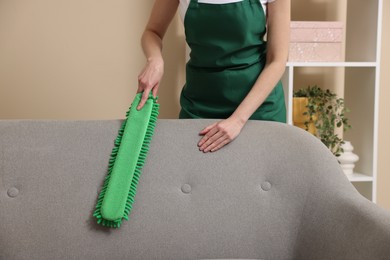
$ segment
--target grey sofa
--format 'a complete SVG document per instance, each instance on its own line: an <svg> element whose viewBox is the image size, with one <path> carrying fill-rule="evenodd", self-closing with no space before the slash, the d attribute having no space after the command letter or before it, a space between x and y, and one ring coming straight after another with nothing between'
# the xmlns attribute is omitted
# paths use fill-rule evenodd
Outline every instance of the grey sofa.
<svg viewBox="0 0 390 260"><path fill-rule="evenodd" d="M0 126L0 259L198 259L390 259L390 212L361 196L343 173L335 157L320 141L302 129L282 123L267 121L248 121L238 138L220 150L213 153L202 153L196 146L201 129L216 120L210 119L159 119L139 184L129 221L124 221L118 230L99 226L92 214L107 171L108 161L118 131L123 120L70 121L54 120L1 120Z"/></svg>

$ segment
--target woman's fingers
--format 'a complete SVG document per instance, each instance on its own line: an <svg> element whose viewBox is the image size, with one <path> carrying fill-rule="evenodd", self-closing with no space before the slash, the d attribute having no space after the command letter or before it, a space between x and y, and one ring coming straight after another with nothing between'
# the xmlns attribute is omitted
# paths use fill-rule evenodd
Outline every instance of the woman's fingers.
<svg viewBox="0 0 390 260"><path fill-rule="evenodd" d="M138 77L138 86L137 93L143 92L142 97L137 107L138 110L141 110L149 96L151 90L153 95L156 99L159 85L161 79L163 75L164 70L163 61L161 60L156 60L154 61L148 61L147 63L141 72Z"/></svg>
<svg viewBox="0 0 390 260"><path fill-rule="evenodd" d="M143 109L142 108L146 101L150 91L149 83L150 84L143 74L141 74L140 78L139 76L139 81L137 93L143 92L141 99L137 107L137 110Z"/></svg>
<svg viewBox="0 0 390 260"><path fill-rule="evenodd" d="M158 89L159 87L159 83L158 83L153 87L152 91L153 97L156 98L157 96Z"/></svg>
<svg viewBox="0 0 390 260"><path fill-rule="evenodd" d="M142 109L142 108L146 102L149 96L151 90L154 97L155 98L156 98L159 85L159 82L158 82L153 85L149 82L146 81L142 79L139 82L139 86L137 92L138 93L142 92L143 90L143 94L141 99L137 107L138 110Z"/></svg>
<svg viewBox="0 0 390 260"><path fill-rule="evenodd" d="M230 141L226 136L222 135L216 140L211 143L202 151L206 153L210 151L212 151L213 152L217 150L216 148L224 142L226 143L224 144L220 147L218 149L220 148L227 143L231 142ZM217 135L216 133L214 136Z"/></svg>
<svg viewBox="0 0 390 260"><path fill-rule="evenodd" d="M143 92L141 99L137 107L138 110L142 109L143 106L148 98L148 97L150 90L146 89Z"/></svg>
<svg viewBox="0 0 390 260"><path fill-rule="evenodd" d="M198 143L198 145L200 148L201 149L203 144L207 141L217 132L218 132L218 129L214 127L210 129L203 137Z"/></svg>
<svg viewBox="0 0 390 260"><path fill-rule="evenodd" d="M229 138L224 139L222 142L221 142L215 147L211 149L211 152L213 152L221 148L227 144L231 142Z"/></svg>
<svg viewBox="0 0 390 260"><path fill-rule="evenodd" d="M215 127L216 128L211 129L205 137L205 141L203 141L199 149L202 150L206 149L207 148L213 143L217 140L222 136L223 136L223 133L220 131ZM210 136L207 136L208 135Z"/></svg>
<svg viewBox="0 0 390 260"><path fill-rule="evenodd" d="M216 122L212 124L204 128L204 129L199 132L200 135L202 135L206 133L211 129L218 123Z"/></svg>

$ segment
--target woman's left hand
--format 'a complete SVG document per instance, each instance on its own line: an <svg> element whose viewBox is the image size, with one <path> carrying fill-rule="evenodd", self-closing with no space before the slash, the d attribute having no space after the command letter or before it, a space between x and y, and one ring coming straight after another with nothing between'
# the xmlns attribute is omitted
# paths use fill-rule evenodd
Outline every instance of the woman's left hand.
<svg viewBox="0 0 390 260"><path fill-rule="evenodd" d="M221 148L235 139L239 134L245 123L242 122L238 119L234 117L230 117L223 120L212 124L208 126L198 133L201 135L204 135L198 143L199 149L205 153L209 151L213 152Z"/></svg>

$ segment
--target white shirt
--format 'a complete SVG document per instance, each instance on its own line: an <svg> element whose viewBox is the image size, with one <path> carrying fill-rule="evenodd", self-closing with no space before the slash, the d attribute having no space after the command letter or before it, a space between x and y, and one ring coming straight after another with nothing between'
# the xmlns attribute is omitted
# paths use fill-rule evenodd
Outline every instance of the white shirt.
<svg viewBox="0 0 390 260"><path fill-rule="evenodd" d="M179 9L182 22L183 21L184 21L185 14L189 5L189 2L192 0L180 0ZM219 4L223 4L237 2L244 1L242 0L198 0L199 3L204 3ZM276 1L274 0L259 0L261 3L263 7L265 14L266 16L266 7L267 3Z"/></svg>

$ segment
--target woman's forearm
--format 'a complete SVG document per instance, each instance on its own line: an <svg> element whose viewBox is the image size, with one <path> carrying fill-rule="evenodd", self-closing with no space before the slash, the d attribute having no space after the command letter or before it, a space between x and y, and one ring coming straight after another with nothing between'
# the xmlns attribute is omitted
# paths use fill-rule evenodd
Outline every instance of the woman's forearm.
<svg viewBox="0 0 390 260"><path fill-rule="evenodd" d="M143 33L141 38L141 42L142 48L147 60L149 61L157 59L157 60L162 61L162 40L167 30L169 25L173 18L177 10L179 4L179 0L155 0L149 20Z"/></svg>
<svg viewBox="0 0 390 260"><path fill-rule="evenodd" d="M232 115L232 117L236 117L241 123L245 124L251 116L265 100L275 87L282 76L285 70L285 62L277 61L273 61L266 65L259 76L249 93L247 95L237 108Z"/></svg>
<svg viewBox="0 0 390 260"><path fill-rule="evenodd" d="M160 36L156 33L151 30L146 29L143 34L141 38L141 43L144 54L147 60L147 61L151 61L156 60L162 61L162 40Z"/></svg>
<svg viewBox="0 0 390 260"><path fill-rule="evenodd" d="M266 64L254 85L250 91L232 115L234 118L239 119L240 122L245 124L246 122L268 96L281 78L285 70L285 67L288 60L290 33L290 10L291 0L286 0L282 1L278 0L267 4L267 49Z"/></svg>

